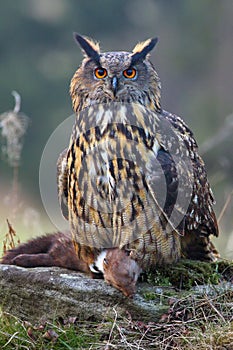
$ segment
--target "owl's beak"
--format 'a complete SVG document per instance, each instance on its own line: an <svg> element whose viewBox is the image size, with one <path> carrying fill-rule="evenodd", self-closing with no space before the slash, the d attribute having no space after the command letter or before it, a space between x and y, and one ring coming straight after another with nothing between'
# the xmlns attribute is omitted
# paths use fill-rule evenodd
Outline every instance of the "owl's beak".
<svg viewBox="0 0 233 350"><path fill-rule="evenodd" d="M119 81L118 83L118 78L115 76L114 75L111 81L111 87L115 98L118 89Z"/></svg>

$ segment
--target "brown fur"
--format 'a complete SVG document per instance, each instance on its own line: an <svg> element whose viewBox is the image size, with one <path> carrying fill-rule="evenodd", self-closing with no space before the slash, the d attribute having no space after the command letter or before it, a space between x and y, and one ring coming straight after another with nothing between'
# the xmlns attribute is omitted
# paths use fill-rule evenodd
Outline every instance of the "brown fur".
<svg viewBox="0 0 233 350"><path fill-rule="evenodd" d="M125 296L130 297L135 293L136 289L136 283L140 274L141 269L135 260L131 259L131 258L127 251L115 248L116 249L109 249L106 256L105 260L104 269L104 275L105 281L121 291Z"/></svg>
<svg viewBox="0 0 233 350"><path fill-rule="evenodd" d="M85 272L90 272L88 264L80 260L75 253L74 247L69 233L63 233L59 232L54 234L50 234L40 237L31 240L26 243L21 244L17 247L6 252L1 261L2 264L18 265L23 267L54 266L62 267L74 270Z"/></svg>

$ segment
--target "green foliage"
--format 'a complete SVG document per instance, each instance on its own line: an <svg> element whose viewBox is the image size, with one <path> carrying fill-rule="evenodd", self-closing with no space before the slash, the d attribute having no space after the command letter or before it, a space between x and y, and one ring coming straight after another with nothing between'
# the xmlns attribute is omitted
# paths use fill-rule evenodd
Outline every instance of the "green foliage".
<svg viewBox="0 0 233 350"><path fill-rule="evenodd" d="M70 350L81 349L89 349L92 344L98 342L101 335L96 331L94 325L92 328L92 323L86 323L81 326L75 325L72 321L62 325L55 321L54 324L48 323L33 326L27 322L24 322L11 315L7 315L3 314L1 318L0 323L0 347L7 350L18 349L29 349L46 350L50 349L57 350L66 349Z"/></svg>

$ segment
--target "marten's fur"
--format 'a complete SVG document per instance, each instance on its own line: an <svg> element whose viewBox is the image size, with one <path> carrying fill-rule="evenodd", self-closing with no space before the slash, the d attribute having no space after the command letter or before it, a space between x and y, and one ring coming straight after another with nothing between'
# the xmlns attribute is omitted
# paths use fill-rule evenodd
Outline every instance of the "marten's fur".
<svg viewBox="0 0 233 350"><path fill-rule="evenodd" d="M16 265L29 268L31 267L48 266L46 267L57 266L87 273L93 278L99 278L101 274L99 273L93 273L90 269L89 264L80 259L75 251L70 232L65 233L59 232L58 233L50 234L30 240L26 243L21 244L17 247L6 252L1 261L2 264ZM136 283L141 270L138 264L132 259L127 251L116 248L107 249L107 250L103 266L103 276L106 282L110 284L122 292L125 296L132 296L135 292Z"/></svg>
<svg viewBox="0 0 233 350"><path fill-rule="evenodd" d="M70 233L65 233L57 232L59 233L45 235L31 240L26 243L21 244L17 247L6 252L1 261L2 264L7 264L16 265L24 267L52 266L56 266L84 272L90 272L89 266L78 258L75 252Z"/></svg>

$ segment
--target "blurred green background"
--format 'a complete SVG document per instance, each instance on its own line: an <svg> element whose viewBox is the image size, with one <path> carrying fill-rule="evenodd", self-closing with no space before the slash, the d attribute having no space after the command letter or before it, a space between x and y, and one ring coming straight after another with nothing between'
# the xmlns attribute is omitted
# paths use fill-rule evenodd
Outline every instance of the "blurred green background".
<svg viewBox="0 0 233 350"><path fill-rule="evenodd" d="M19 172L20 192L20 200L16 214L13 209L14 203L8 198L11 187L12 170L1 155L0 162L0 234L2 238L7 230L6 217L10 218L22 240L45 231L54 229L47 218L40 199L38 175L40 161L44 146L54 129L72 113L71 105L68 91L70 78L80 63L82 56L72 37L73 30L99 40L103 50L130 50L136 43L149 37L158 36L160 41L150 57L162 80L162 105L164 109L182 116L194 132L207 167L209 178L217 201L216 212L218 217L233 188L233 101L233 0L114 0L97 0L93 1L81 0L10 0L6 1L0 0L0 113L13 109L14 101L11 95L12 90L18 91L22 98L22 111L30 117L30 123L25 139ZM216 243L223 255L229 258L233 258L233 204L231 200L220 223L221 237Z"/></svg>

